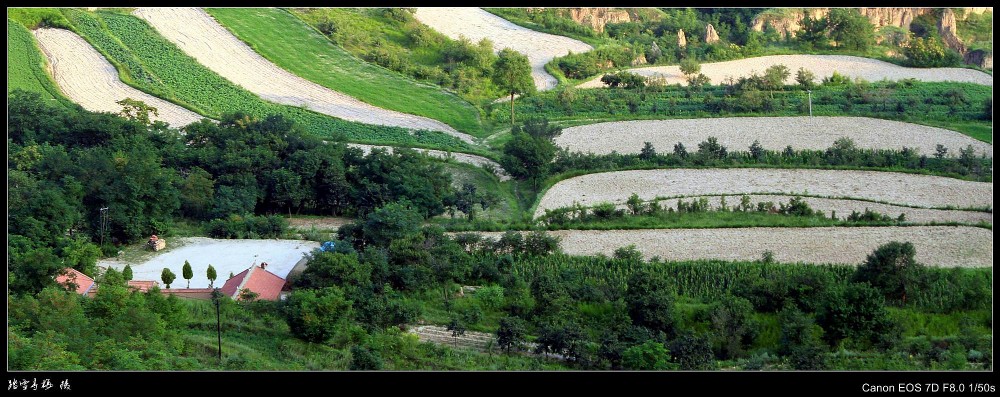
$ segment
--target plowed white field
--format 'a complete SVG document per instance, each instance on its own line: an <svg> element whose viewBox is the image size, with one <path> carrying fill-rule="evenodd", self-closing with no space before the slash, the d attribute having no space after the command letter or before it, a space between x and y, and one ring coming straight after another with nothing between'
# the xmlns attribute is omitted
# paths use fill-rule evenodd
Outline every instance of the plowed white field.
<svg viewBox="0 0 1000 397"><path fill-rule="evenodd" d="M697 144L712 136L731 151L746 151L756 139L765 149L779 151L790 145L795 149L827 149L841 136L852 139L858 147L876 149L900 149L904 147L917 149L920 154L933 155L938 144L945 146L950 156L957 156L960 149L972 144L977 155L985 152L989 158L993 155L993 146L955 131L916 124L862 117L740 117L734 118L681 119L667 120L644 120L600 123L567 128L555 140L556 144L569 150L599 154L620 153L639 153L645 142L650 142L658 152L670 152L676 143L681 142L690 150L696 150Z"/></svg>
<svg viewBox="0 0 1000 397"><path fill-rule="evenodd" d="M966 181L944 177L875 171L789 169L747 169L685 169L621 171L590 174L564 180L551 187L539 202L535 216L543 214L544 210L569 206L576 202L588 206L604 202L623 203L634 192L644 200L662 197L693 196L727 194L803 194L841 198L852 198L923 207L992 207L992 183Z"/></svg>
<svg viewBox="0 0 1000 397"><path fill-rule="evenodd" d="M119 113L123 107L115 102L127 98L138 100L156 108L158 115L150 117L154 120L163 121L175 127L181 127L204 118L185 108L145 93L123 83L119 78L118 70L84 39L71 31L60 29L43 28L33 31L41 49L50 66L50 72L63 94L89 111Z"/></svg>
<svg viewBox="0 0 1000 397"><path fill-rule="evenodd" d="M571 50L574 54L589 51L594 48L580 41L566 37L539 32L522 27L479 8L465 7L446 8L442 7L419 7L414 15L417 20L437 31L453 39L458 39L463 36L475 43L485 38L492 41L497 52L505 48L510 48L527 56L532 67L532 76L539 91L554 88L558 81L544 70L544 65L556 57L567 55Z"/></svg>
<svg viewBox="0 0 1000 397"><path fill-rule="evenodd" d="M711 79L713 84L719 84L728 77L736 79L753 73L762 74L768 67L779 64L787 66L792 73L785 83L790 84L794 82L795 73L800 67L812 71L819 80L831 76L834 72L852 78L858 77L870 81L875 81L884 79L895 80L910 78L928 82L939 81L966 82L992 86L992 76L976 70L961 68L908 68L878 60L860 57L840 55L773 55L713 63L701 64L701 72ZM686 84L686 80L677 65L629 69L630 72L649 77L663 78L667 84ZM593 88L605 86L600 81L600 75L578 86L582 88Z"/></svg>
<svg viewBox="0 0 1000 397"><path fill-rule="evenodd" d="M193 8L170 8L152 7L137 9L134 14L145 20L162 35L196 60L216 73L269 101L294 106L301 106L314 111L343 119L362 123L441 131L457 137L467 142L472 142L472 138L439 121L404 113L379 108L299 77L281 68L262 57L232 34L201 9Z"/></svg>

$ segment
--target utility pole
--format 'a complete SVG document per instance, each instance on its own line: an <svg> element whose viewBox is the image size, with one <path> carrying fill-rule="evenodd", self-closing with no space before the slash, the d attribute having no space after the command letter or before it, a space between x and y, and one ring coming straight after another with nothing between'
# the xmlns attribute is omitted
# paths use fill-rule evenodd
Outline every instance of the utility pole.
<svg viewBox="0 0 1000 397"><path fill-rule="evenodd" d="M103 207L99 209L100 215L101 240L101 246L103 250L104 244L104 240L107 229L108 217L108 213L109 207Z"/></svg>
<svg viewBox="0 0 1000 397"><path fill-rule="evenodd" d="M215 304L217 315L217 324L218 346L218 358L220 365L222 361L221 338L221 326L220 303L222 295L220 288L215 288L212 293L212 298Z"/></svg>
<svg viewBox="0 0 1000 397"><path fill-rule="evenodd" d="M812 107L811 94L811 90L807 90L808 95L809 109L809 116L812 117Z"/></svg>

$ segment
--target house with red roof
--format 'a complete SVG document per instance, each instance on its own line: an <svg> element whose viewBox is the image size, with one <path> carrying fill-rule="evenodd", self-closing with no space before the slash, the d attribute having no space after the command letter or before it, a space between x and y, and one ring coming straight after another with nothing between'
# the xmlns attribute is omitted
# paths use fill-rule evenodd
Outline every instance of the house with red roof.
<svg viewBox="0 0 1000 397"><path fill-rule="evenodd" d="M229 296L234 299L238 299L240 294L244 289L257 294L257 299L275 301L280 299L282 290L286 280L266 270L267 263L263 263L259 266L253 266L229 279L225 283L221 290L224 295Z"/></svg>
<svg viewBox="0 0 1000 397"><path fill-rule="evenodd" d="M71 284L75 284L76 288L75 292L82 295L88 295L95 286L96 284L92 278L72 268L65 268L62 273L57 276L55 280L59 284L69 288Z"/></svg>

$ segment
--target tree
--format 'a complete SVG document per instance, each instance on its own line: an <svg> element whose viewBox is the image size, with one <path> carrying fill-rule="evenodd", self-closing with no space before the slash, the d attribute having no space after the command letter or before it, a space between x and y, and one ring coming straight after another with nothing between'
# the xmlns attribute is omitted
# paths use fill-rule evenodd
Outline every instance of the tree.
<svg viewBox="0 0 1000 397"><path fill-rule="evenodd" d="M812 19L807 13L800 24L802 27L796 38L800 45L805 49L810 50L814 48L822 48L826 47L828 43L827 32L827 22L826 18L822 18Z"/></svg>
<svg viewBox="0 0 1000 397"><path fill-rule="evenodd" d="M866 283L852 283L844 287L840 287L826 292L822 303L816 314L816 322L825 329L824 338L831 346L835 346L843 339L850 338L856 341L866 341L874 343L882 336L891 334L891 324L888 318L888 314L883 305L884 299L879 292Z"/></svg>
<svg viewBox="0 0 1000 397"><path fill-rule="evenodd" d="M678 143L674 145L673 153L680 158L686 158L688 154L684 145L680 142L678 142Z"/></svg>
<svg viewBox="0 0 1000 397"><path fill-rule="evenodd" d="M123 270L122 275L125 281L131 281L133 278L133 271L130 266L130 265L127 264Z"/></svg>
<svg viewBox="0 0 1000 397"><path fill-rule="evenodd" d="M203 219L209 216L209 212L214 201L214 181L211 174L199 167L193 167L186 178L180 188L181 204L182 211L189 216Z"/></svg>
<svg viewBox="0 0 1000 397"><path fill-rule="evenodd" d="M744 298L727 295L720 300L709 315L712 327L716 334L721 340L721 347L722 357L730 359L737 358L743 354L744 347L750 345L756 335L757 326L756 322L752 316L754 312L752 304Z"/></svg>
<svg viewBox="0 0 1000 397"><path fill-rule="evenodd" d="M786 80L790 75L790 71L787 66L780 64L769 66L764 72L763 79L767 89L772 91L772 98L773 96L773 91L782 89Z"/></svg>
<svg viewBox="0 0 1000 397"><path fill-rule="evenodd" d="M875 35L874 27L865 16L861 15L858 10L846 8L832 8L827 18L827 24L830 31L830 37L837 42L838 46L851 50L863 52L868 51L873 44Z"/></svg>
<svg viewBox="0 0 1000 397"><path fill-rule="evenodd" d="M183 278L187 280L187 288L190 288L190 281L193 277L193 271L191 266L187 259L184 263L182 270L182 274Z"/></svg>
<svg viewBox="0 0 1000 397"><path fill-rule="evenodd" d="M808 70L804 68L800 68L796 74L796 82L798 83L802 90L810 90L814 88L816 79L815 74Z"/></svg>
<svg viewBox="0 0 1000 397"><path fill-rule="evenodd" d="M500 319L498 328L496 332L497 342L498 346L509 354L512 350L518 350L524 343L526 334L524 322L520 318L508 316Z"/></svg>
<svg viewBox="0 0 1000 397"><path fill-rule="evenodd" d="M669 363L670 353L663 344L652 340L649 340L640 345L633 346L625 350L622 354L622 365L625 370L666 370L675 369L676 365Z"/></svg>
<svg viewBox="0 0 1000 397"><path fill-rule="evenodd" d="M169 289L171 284L175 280L176 276L174 273L167 268L164 268L162 272L161 273L161 279L164 283L167 289Z"/></svg>
<svg viewBox="0 0 1000 397"><path fill-rule="evenodd" d="M158 112L156 107L149 106L142 101L130 98L126 98L116 102L116 104L121 105L123 108L119 114L123 117L130 120L137 121L145 125L151 124L150 114L158 117Z"/></svg>
<svg viewBox="0 0 1000 397"><path fill-rule="evenodd" d="M330 339L334 334L339 325L350 317L352 302L345 299L342 290L336 287L329 287L316 290L310 289L293 291L283 303L283 311L292 334L299 338L309 342L322 343Z"/></svg>
<svg viewBox="0 0 1000 397"><path fill-rule="evenodd" d="M939 38L922 38L916 37L908 41L902 48L902 53L907 59L907 65L914 67L949 67L959 65L962 57L950 49L946 49Z"/></svg>
<svg viewBox="0 0 1000 397"><path fill-rule="evenodd" d="M307 265L305 271L294 281L294 287L302 289L315 289L335 286L343 288L350 296L354 289L367 288L371 282L372 269L369 264L360 262L356 254L347 254L332 252L314 252L307 255Z"/></svg>
<svg viewBox="0 0 1000 397"><path fill-rule="evenodd" d="M852 278L853 282L867 282L880 291L887 300L906 304L907 292L913 288L923 267L915 262L915 249L911 242L902 243L893 241L880 246L872 253L868 255L865 262L857 268Z"/></svg>
<svg viewBox="0 0 1000 397"><path fill-rule="evenodd" d="M672 287L661 274L644 269L636 272L628 279L625 300L629 314L634 324L646 327L653 330L665 332L668 336L674 334L674 292Z"/></svg>
<svg viewBox="0 0 1000 397"><path fill-rule="evenodd" d="M647 141L648 142L644 142L644 145L640 152L639 157L644 160L650 161L656 157L656 152L654 147L652 143Z"/></svg>
<svg viewBox="0 0 1000 397"><path fill-rule="evenodd" d="M530 63L527 57L509 48L505 48L499 52L498 57L493 66L493 73L492 78L493 82L505 92L509 93L511 104L511 126L515 126L514 109L514 96L520 94L532 94L535 90L534 82L531 75L531 68Z"/></svg>
<svg viewBox="0 0 1000 397"><path fill-rule="evenodd" d="M370 244L380 247L387 247L392 241L418 232L423 221L422 215L410 206L403 203L389 203L368 214L360 225L346 225L338 230L338 239L355 239L354 244L359 250ZM353 236L348 233L353 230L358 234Z"/></svg>
<svg viewBox="0 0 1000 397"><path fill-rule="evenodd" d="M484 210L488 209L498 201L497 197L490 192L480 193L475 185L465 182L462 186L450 200L450 205L459 211L463 212L467 217L469 221L473 221L475 218L477 204Z"/></svg>
<svg viewBox="0 0 1000 397"><path fill-rule="evenodd" d="M214 288L214 282L217 278L217 273L214 267L210 264L209 263L206 273L207 279L211 280L210 281L210 288Z"/></svg>
<svg viewBox="0 0 1000 397"><path fill-rule="evenodd" d="M707 336L687 333L672 341L669 346L669 350L674 360L682 370L703 370L710 369L713 363L714 357L711 347L711 342Z"/></svg>
<svg viewBox="0 0 1000 397"><path fill-rule="evenodd" d="M679 68L683 75L687 76L691 76L696 74L700 72L700 64L694 59L689 57L682 60L679 64Z"/></svg>
<svg viewBox="0 0 1000 397"><path fill-rule="evenodd" d="M512 129L513 138L504 145L503 152L500 163L508 173L519 179L531 179L537 184L538 179L543 175L549 164L555 157L557 148L551 140L561 132L561 128L549 124L547 120L532 119L525 121L524 126Z"/></svg>
<svg viewBox="0 0 1000 397"><path fill-rule="evenodd" d="M462 336L466 333L467 327L464 321L458 316L453 316L450 321L446 328L447 330L451 332L455 346L457 347L458 337Z"/></svg>
<svg viewBox="0 0 1000 397"><path fill-rule="evenodd" d="M755 140L749 148L749 152L754 159L759 160L763 158L764 153L764 149L760 143L759 140Z"/></svg>
<svg viewBox="0 0 1000 397"><path fill-rule="evenodd" d="M381 356L375 351L363 346L355 345L351 349L351 361L349 367L350 370L381 370L383 365Z"/></svg>
<svg viewBox="0 0 1000 397"><path fill-rule="evenodd" d="M825 355L826 349L821 340L823 329L816 324L813 318L804 313L793 304L788 304L779 314L779 320L781 328L778 353L787 356L794 368L800 370L816 370L825 368Z"/></svg>

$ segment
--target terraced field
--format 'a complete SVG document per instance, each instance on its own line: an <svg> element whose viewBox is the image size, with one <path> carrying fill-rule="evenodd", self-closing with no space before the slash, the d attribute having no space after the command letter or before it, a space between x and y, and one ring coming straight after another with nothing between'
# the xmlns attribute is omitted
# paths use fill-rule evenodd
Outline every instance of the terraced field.
<svg viewBox="0 0 1000 397"><path fill-rule="evenodd" d="M118 113L123 107L115 102L127 98L143 101L158 110L150 119L163 121L175 127L183 126L200 120L202 116L177 105L153 96L129 86L122 82L115 67L78 35L67 29L35 29L34 34L51 67L51 72L59 88L67 97L90 111Z"/></svg>
<svg viewBox="0 0 1000 397"><path fill-rule="evenodd" d="M910 227L850 227L685 229L639 230L565 230L549 232L561 239L560 245L565 252L572 255L612 255L615 249L632 244L647 258L657 256L666 261L678 261L700 259L741 260L759 260L765 251L771 251L778 262L859 264L880 245L893 241L911 241L916 248L916 261L927 265L945 267L991 267L993 258L993 238L991 230L976 227L914 226ZM496 238L502 233L481 233Z"/></svg>
<svg viewBox="0 0 1000 397"><path fill-rule="evenodd" d="M576 202L588 206L604 202L623 203L633 192L645 200L661 197L671 197L728 194L799 194L828 197L870 200L900 205L934 208L952 207L959 208L992 208L992 183L973 182L943 177L889 172L834 170L740 168L742 169L685 169L625 171L590 174L564 180L551 187L538 203L535 216L544 215L544 210L569 206Z"/></svg>
<svg viewBox="0 0 1000 397"><path fill-rule="evenodd" d="M61 94L49 75L45 71L49 67L35 41L31 32L22 25L8 18L7 22L8 42L7 53L7 93L17 89L39 93L42 98L51 99L63 98Z"/></svg>
<svg viewBox="0 0 1000 397"><path fill-rule="evenodd" d="M599 154L620 153L639 153L645 142L651 142L658 151L669 151L678 141L689 148L694 148L709 137L716 137L721 144L732 150L746 150L757 139L765 149L779 151L790 145L797 150L805 149L820 150L828 148L838 139L844 137L851 138L859 148L888 149L912 148L929 156L935 153L937 144L947 147L950 155L957 155L959 149L972 145L976 153L993 157L993 146L952 130L902 122L862 117L740 117L726 118L658 120L644 120L600 123L567 128L555 140L556 144L569 150Z"/></svg>
<svg viewBox="0 0 1000 397"><path fill-rule="evenodd" d="M471 136L461 133L444 123L426 118L379 108L297 76L268 61L233 35L202 10L194 8L141 8L135 11L135 15L145 20L167 39L207 68L268 101L288 105L302 107L313 111L347 120L370 124L400 127L417 130L441 131L469 143L473 141Z"/></svg>
<svg viewBox="0 0 1000 397"><path fill-rule="evenodd" d="M547 90L555 87L559 81L545 71L544 65L556 57L567 55L570 51L577 53L589 51L593 49L590 45L574 39L535 31L522 27L487 12L479 8L463 7L452 8L438 7L422 7L413 14L416 19L443 34L453 39L465 37L476 43L485 38L492 41L497 51L507 48L511 48L527 56L532 67L532 76L538 90Z"/></svg>
<svg viewBox="0 0 1000 397"><path fill-rule="evenodd" d="M903 213L905 221L911 223L951 222L971 224L983 223L992 224L992 212L917 208L886 204L860 200L838 199L833 199L814 197L801 198L814 210L822 211L827 218L836 215L838 219L844 219L854 211L861 213L867 210L897 218ZM663 209L672 208L677 209L679 201L690 202L695 199L706 198L710 207L714 209L721 207L723 197L726 201L726 207L731 209L740 204L741 196L698 196L661 200L657 202ZM759 202L786 203L795 196L779 195L748 195L750 199L750 205L755 208Z"/></svg>
<svg viewBox="0 0 1000 397"><path fill-rule="evenodd" d="M786 80L786 84L794 83L795 71L802 68L812 71L819 80L830 76L835 72L852 79L857 77L871 81L886 79L891 80L900 80L910 78L926 81L966 82L992 86L992 76L976 70L960 68L908 68L877 60L859 57L839 55L775 55L712 63L701 64L701 73L710 78L713 84L719 84L728 77L737 78L755 73L761 74L770 66L781 64L787 66L792 73ZM677 65L629 69L628 71L644 76L662 79L668 84L686 84L686 80ZM580 88L595 88L605 86L600 81L601 76L597 76L592 79L579 85Z"/></svg>

